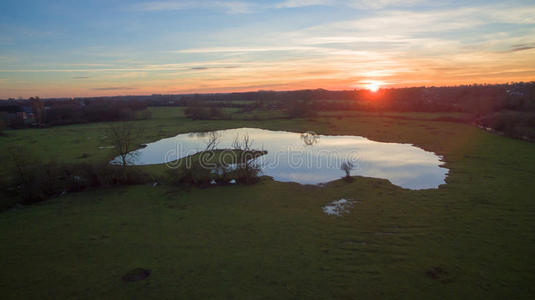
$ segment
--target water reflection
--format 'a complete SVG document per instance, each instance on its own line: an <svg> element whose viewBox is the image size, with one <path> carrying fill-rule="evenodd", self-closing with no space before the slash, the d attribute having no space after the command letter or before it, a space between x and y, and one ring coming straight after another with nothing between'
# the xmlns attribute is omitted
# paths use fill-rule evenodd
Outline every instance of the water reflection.
<svg viewBox="0 0 535 300"><path fill-rule="evenodd" d="M266 150L267 154L259 158L264 175L272 176L276 181L295 182L303 184L316 184L328 182L343 177L344 173L340 168L343 161L351 161L355 166L350 175L356 175L387 179L394 184L404 188L415 189L435 188L444 183L448 170L441 167L442 163L439 156L409 144L388 143L376 142L360 136L332 136L320 135L310 132L304 134L279 131L274 131L252 128L241 128L217 131L219 138L217 149L223 149L230 148L236 137L248 135L253 142L252 148L258 150ZM188 133L150 143L144 148L137 151L137 165L161 164L191 155L205 149L208 139L214 134L206 133Z"/></svg>

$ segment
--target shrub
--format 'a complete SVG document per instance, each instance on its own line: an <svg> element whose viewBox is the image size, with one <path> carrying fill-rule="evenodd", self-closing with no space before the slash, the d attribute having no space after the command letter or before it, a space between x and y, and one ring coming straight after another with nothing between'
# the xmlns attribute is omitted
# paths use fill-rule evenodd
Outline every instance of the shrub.
<svg viewBox="0 0 535 300"><path fill-rule="evenodd" d="M114 156L119 157L121 165L125 167L132 163L136 160L138 152L132 150L134 150L136 146L134 142L136 138L141 134L141 130L136 126L132 123L124 122L111 124L106 131L108 141L113 147L111 150Z"/></svg>
<svg viewBox="0 0 535 300"><path fill-rule="evenodd" d="M346 175L345 174L344 180L348 182L351 182L353 178L351 177L350 173L354 168L354 164L350 161L344 161L343 163L342 161L341 167L340 169L344 171Z"/></svg>
<svg viewBox="0 0 535 300"><path fill-rule="evenodd" d="M223 162L223 163L218 164L215 168L215 177L216 175L215 181L219 184L227 184L233 179L233 175L232 177L233 171L229 164Z"/></svg>
<svg viewBox="0 0 535 300"><path fill-rule="evenodd" d="M259 176L261 172L261 167L257 160L259 156L265 155L268 151L257 151L252 149L253 142L247 134L241 138L238 135L235 139L233 143L233 147L236 154L237 167L235 172L237 176L236 181L245 184L253 184L259 181Z"/></svg>
<svg viewBox="0 0 535 300"><path fill-rule="evenodd" d="M316 115L316 112L313 101L301 100L302 101L295 100L291 100L286 103L285 108L286 112L290 118L297 118L312 117Z"/></svg>
<svg viewBox="0 0 535 300"><path fill-rule="evenodd" d="M16 186L21 192L23 202L36 202L42 200L43 196L39 189L38 176L39 172L43 170L41 166L42 163L29 151L26 148L18 146L8 146L7 151L12 165L9 174L12 174L13 186Z"/></svg>
<svg viewBox="0 0 535 300"><path fill-rule="evenodd" d="M221 107L217 106L214 104L209 104L204 101L196 100L198 101L192 101L188 107L184 110L185 116L194 120L208 120L225 119L226 117L221 108Z"/></svg>
<svg viewBox="0 0 535 300"><path fill-rule="evenodd" d="M139 168L131 166L125 167L115 165L111 165L107 163L99 165L86 164L62 164L55 162L43 163L35 158L27 149L20 147L9 147L8 150L12 163L10 174L12 174L11 183L5 187L16 192L22 203L32 203L39 202L66 192L78 192L89 188L102 187L110 187L122 185L130 185L147 183L151 180L150 176Z"/></svg>
<svg viewBox="0 0 535 300"><path fill-rule="evenodd" d="M6 125L3 119L0 119L0 136L4 135L4 131L6 127Z"/></svg>
<svg viewBox="0 0 535 300"><path fill-rule="evenodd" d="M535 141L535 113L529 112L503 111L486 116L478 120L478 123L486 127L489 127L496 131L501 132L510 137L523 138L527 138Z"/></svg>
<svg viewBox="0 0 535 300"><path fill-rule="evenodd" d="M151 181L151 177L141 169L135 166L130 166L126 167L115 165L106 164L97 168L96 177L98 180L97 186L108 187L127 185L143 184Z"/></svg>
<svg viewBox="0 0 535 300"><path fill-rule="evenodd" d="M210 119L222 119L223 117L223 113L221 108L216 106L211 106L209 109L209 115Z"/></svg>
<svg viewBox="0 0 535 300"><path fill-rule="evenodd" d="M170 179L170 183L174 185L186 185L205 186L209 184L212 179L212 174L211 169L207 168L197 161L192 163L181 168L173 169L168 170L168 176Z"/></svg>

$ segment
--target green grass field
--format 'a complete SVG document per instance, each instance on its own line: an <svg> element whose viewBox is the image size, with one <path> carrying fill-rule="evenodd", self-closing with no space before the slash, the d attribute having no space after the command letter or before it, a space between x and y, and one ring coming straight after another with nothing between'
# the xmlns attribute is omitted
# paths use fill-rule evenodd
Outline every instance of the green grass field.
<svg viewBox="0 0 535 300"><path fill-rule="evenodd" d="M445 114L412 114L406 119L396 119L370 113L341 118L323 117L304 119L193 121L185 119L180 108L153 108L153 119L137 122L144 130L138 143L145 143L184 132L239 127L258 127L275 130L302 131L311 130L321 134L361 135L377 141L410 143L443 156L450 173L446 184L437 189L416 191L401 189L385 180L359 177L351 184L338 180L323 187L275 182L268 178L253 186L236 185L187 190L163 185L94 190L67 195L34 205L0 212L0 298L158 298L321 299L330 298L353 299L403 298L418 299L455 298L532 299L535 294L535 184L535 144L492 135L472 126L460 123L429 121ZM100 148L107 123L96 123L39 129L10 131L0 139L3 177L9 166L4 150L8 144L26 145L42 158L68 162L109 159L109 152ZM350 215L337 217L324 215L320 207L342 197L358 200ZM121 280L122 275L138 266L153 271L146 280L128 283ZM88 158L79 158L85 152Z"/></svg>

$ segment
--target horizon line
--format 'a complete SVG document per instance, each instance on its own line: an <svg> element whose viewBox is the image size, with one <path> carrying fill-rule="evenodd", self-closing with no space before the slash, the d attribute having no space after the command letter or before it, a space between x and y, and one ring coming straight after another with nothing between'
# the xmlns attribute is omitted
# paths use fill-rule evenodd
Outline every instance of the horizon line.
<svg viewBox="0 0 535 300"><path fill-rule="evenodd" d="M40 96L36 95L24 98L20 97L16 98L12 97L6 98L0 98L0 101L22 101L27 100L33 97L37 97L44 100L49 99L72 99L95 98L126 97L134 97L138 96L142 97L157 96L179 96L196 95L229 94L254 93L263 92L286 92L309 91L322 90L332 92L357 91L368 91L369 89L361 87L350 89L329 89L318 87L320 88L291 89L271 90L258 89L256 90L246 90L226 92L221 91L205 92L173 93L163 93L141 94L127 94L113 95L91 96L65 96L45 97L41 98ZM386 90L417 88L450 88L472 86L481 86L527 84L535 83L535 78L534 80L491 83L470 83L454 85L417 85L409 86L391 87L383 86L377 91Z"/></svg>

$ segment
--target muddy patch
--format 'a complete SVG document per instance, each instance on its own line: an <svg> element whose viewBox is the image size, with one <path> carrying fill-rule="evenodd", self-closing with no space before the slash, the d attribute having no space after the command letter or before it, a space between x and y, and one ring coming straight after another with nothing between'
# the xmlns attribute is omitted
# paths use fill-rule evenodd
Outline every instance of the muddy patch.
<svg viewBox="0 0 535 300"><path fill-rule="evenodd" d="M439 281L443 283L450 283L454 281L449 277L449 272L444 269L444 268L436 266L429 268L425 273L428 278Z"/></svg>
<svg viewBox="0 0 535 300"><path fill-rule="evenodd" d="M152 271L145 269L141 268L137 268L132 270L125 274L122 278L123 281L128 282L134 282L138 281L143 280L150 276L151 272Z"/></svg>

